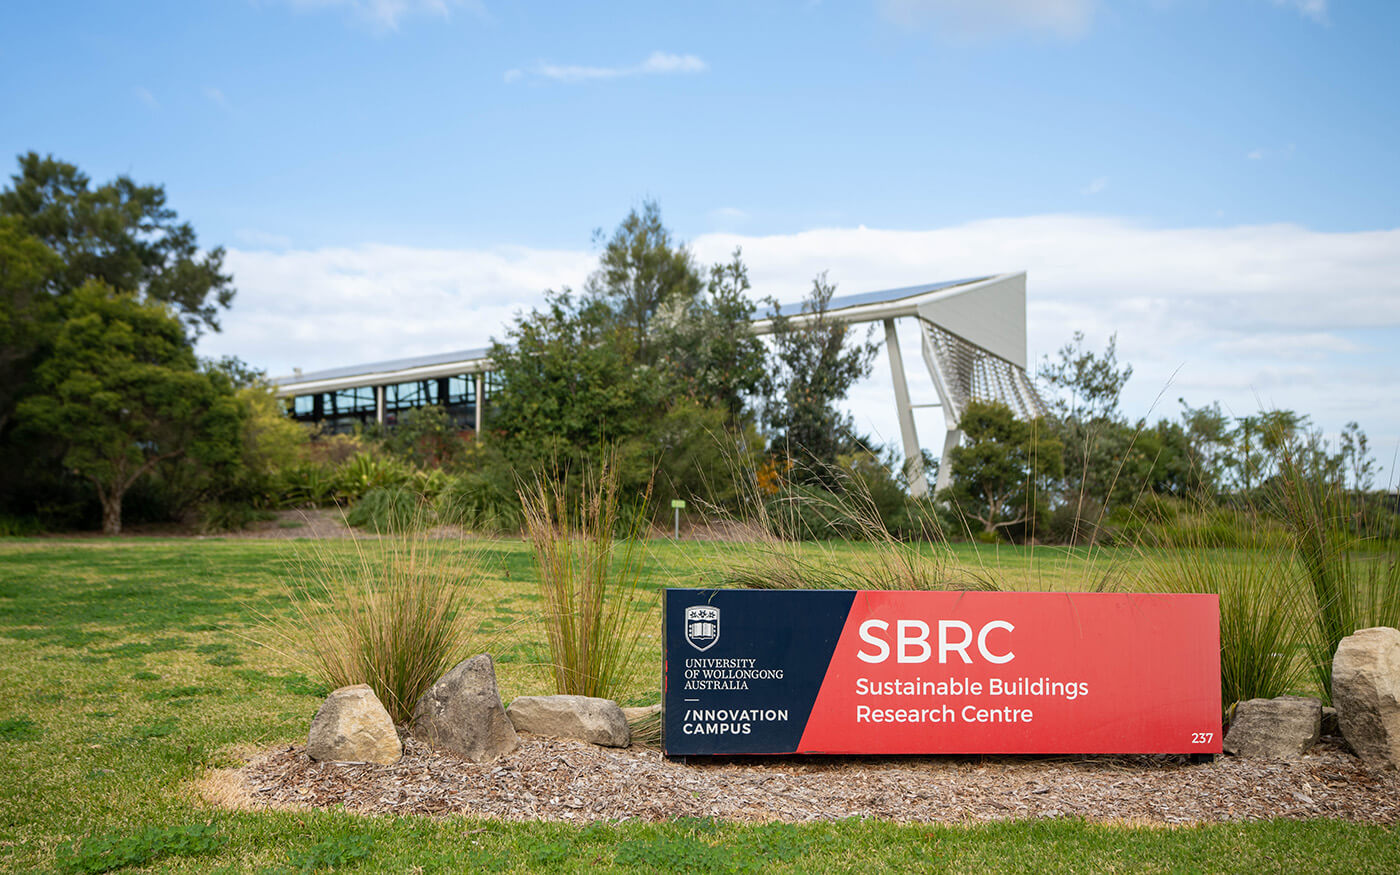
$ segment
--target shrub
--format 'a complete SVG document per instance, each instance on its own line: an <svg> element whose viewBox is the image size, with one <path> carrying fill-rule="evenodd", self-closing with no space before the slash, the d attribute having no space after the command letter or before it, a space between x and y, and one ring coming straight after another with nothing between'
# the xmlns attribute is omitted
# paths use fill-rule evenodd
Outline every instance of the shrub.
<svg viewBox="0 0 1400 875"><path fill-rule="evenodd" d="M633 513L622 516L617 469L610 454L597 469L582 476L578 497L571 500L564 472L541 474L519 491L526 529L535 555L557 693L616 698L626 681L641 629L632 620L637 593L639 546L648 522L644 511L652 489L647 485Z"/></svg>
<svg viewBox="0 0 1400 875"><path fill-rule="evenodd" d="M428 506L423 497L408 488L396 486L385 488L375 488L367 491L346 516L347 525L367 529L378 534L384 534L408 532L431 523Z"/></svg>
<svg viewBox="0 0 1400 875"><path fill-rule="evenodd" d="M380 458L365 452L353 457L335 472L334 496L340 501L352 501L362 497L372 490L406 485L414 472L408 465L391 458Z"/></svg>
<svg viewBox="0 0 1400 875"><path fill-rule="evenodd" d="M356 540L354 553L349 559L321 547L296 559L288 594L293 607L289 621L274 625L269 631L296 651L316 678L332 688L365 682L373 689L396 723L407 723L418 699L446 670L466 656L471 637L468 621L473 586L479 586L475 553L453 542L394 537L368 541Z"/></svg>
<svg viewBox="0 0 1400 875"><path fill-rule="evenodd" d="M452 525L459 525L475 531L496 532L519 530L523 521L520 499L517 493L484 473L471 473L451 479L437 497L435 511L440 522Z"/></svg>

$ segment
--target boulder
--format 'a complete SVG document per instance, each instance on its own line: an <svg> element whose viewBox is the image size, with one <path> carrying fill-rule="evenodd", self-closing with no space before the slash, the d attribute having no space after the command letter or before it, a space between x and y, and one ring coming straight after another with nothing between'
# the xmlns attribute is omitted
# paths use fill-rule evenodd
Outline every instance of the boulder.
<svg viewBox="0 0 1400 875"><path fill-rule="evenodd" d="M411 731L414 736L431 745L477 762L487 762L518 747L518 737L502 706L495 678L493 661L489 655L482 654L463 661L446 673L416 702L411 721Z"/></svg>
<svg viewBox="0 0 1400 875"><path fill-rule="evenodd" d="M578 739L602 746L625 747L630 744L630 729L622 710L614 700L574 695L553 695L549 696L524 696L516 698L509 707L507 713L516 730L547 736Z"/></svg>
<svg viewBox="0 0 1400 875"><path fill-rule="evenodd" d="M332 692L323 703L311 723L306 751L312 760L321 761L392 764L402 756L402 745L390 716L369 685L360 684L340 688Z"/></svg>
<svg viewBox="0 0 1400 875"><path fill-rule="evenodd" d="M1225 753L1248 757L1280 759L1295 758L1304 755L1320 738L1322 707L1319 699L1291 696L1281 696L1271 699L1252 699L1238 704L1223 743Z"/></svg>
<svg viewBox="0 0 1400 875"><path fill-rule="evenodd" d="M1352 750L1364 761L1373 766L1400 768L1400 631L1387 627L1376 627L1359 631L1341 641L1334 657L1332 673L1332 702L1337 709L1341 731Z"/></svg>

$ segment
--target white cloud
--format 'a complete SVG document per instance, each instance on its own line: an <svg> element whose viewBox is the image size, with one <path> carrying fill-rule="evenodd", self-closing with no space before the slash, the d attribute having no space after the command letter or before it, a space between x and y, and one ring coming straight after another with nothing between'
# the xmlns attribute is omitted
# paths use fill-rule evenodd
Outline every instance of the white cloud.
<svg viewBox="0 0 1400 875"><path fill-rule="evenodd" d="M657 51L639 63L631 66L607 67L572 65L562 65L542 62L527 70L515 69L507 70L503 77L507 83L516 81L523 77L527 72L537 77L568 83L607 80L643 75L695 74L707 71L709 66L699 57L692 55L679 55Z"/></svg>
<svg viewBox="0 0 1400 875"><path fill-rule="evenodd" d="M293 7L300 10L339 9L347 12L352 18L376 31L385 32L397 30L402 20L412 16L423 15L445 19L450 18L453 8L464 8L479 16L485 17L485 10L479 0L286 0Z"/></svg>
<svg viewBox="0 0 1400 875"><path fill-rule="evenodd" d="M538 304L545 289L580 284L593 265L593 253L505 247L491 250L432 250L370 245L353 248L277 251L231 248L224 262L234 275L238 293L233 308L223 317L224 331L201 340L201 355L237 355L277 376L299 367L306 370L482 346L501 333L516 311Z"/></svg>
<svg viewBox="0 0 1400 875"><path fill-rule="evenodd" d="M1329 24L1328 9L1328 0L1274 0L1275 5L1294 8L1302 15L1320 24Z"/></svg>
<svg viewBox="0 0 1400 875"><path fill-rule="evenodd" d="M158 101L151 91L143 87L137 86L132 89L134 96L144 104L152 109L159 109L160 105Z"/></svg>
<svg viewBox="0 0 1400 875"><path fill-rule="evenodd" d="M1099 177L1092 180L1083 190L1083 194L1091 196L1096 195L1107 189L1109 182L1108 177Z"/></svg>
<svg viewBox="0 0 1400 875"><path fill-rule="evenodd" d="M1046 32L1063 37L1075 37L1084 34L1091 25L1097 0L881 0L879 6L882 16L908 29L929 26L960 36L989 37L1018 32Z"/></svg>
<svg viewBox="0 0 1400 875"><path fill-rule="evenodd" d="M794 303L806 294L816 273L825 269L843 294L1005 271L1028 270L1029 357L1036 362L1081 329L1096 350L1116 332L1121 359L1136 366L1124 402L1130 415L1176 415L1178 395L1194 406L1218 400L1238 414L1270 405L1298 409L1333 431L1352 418L1361 422L1387 457L1400 431L1400 283L1400 229L1357 232L1318 232L1290 224L1221 228L1154 228L1110 216L1044 215L981 221L920 232L833 227L783 235L703 234L690 242L701 265L724 260L741 245L756 294ZM539 303L546 288L581 285L597 255L584 250L421 250L402 247L366 246L308 251L229 251L227 262L240 291L222 332L200 342L203 355L235 354L276 374L486 345L518 311ZM849 401L860 428L887 440L899 440L884 353L873 376L857 386ZM900 325L901 340L915 404L935 400L912 325ZM920 410L916 415L923 445L938 452L943 429L939 410Z"/></svg>

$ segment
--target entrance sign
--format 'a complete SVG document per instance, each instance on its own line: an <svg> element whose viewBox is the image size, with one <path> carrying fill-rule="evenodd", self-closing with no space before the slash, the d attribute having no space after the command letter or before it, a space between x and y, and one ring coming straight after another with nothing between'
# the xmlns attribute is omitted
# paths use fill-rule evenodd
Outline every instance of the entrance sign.
<svg viewBox="0 0 1400 875"><path fill-rule="evenodd" d="M1221 731L1218 596L1191 594L1147 594L667 589L665 596L664 745L667 755L823 753L878 754L943 753L1220 753Z"/></svg>

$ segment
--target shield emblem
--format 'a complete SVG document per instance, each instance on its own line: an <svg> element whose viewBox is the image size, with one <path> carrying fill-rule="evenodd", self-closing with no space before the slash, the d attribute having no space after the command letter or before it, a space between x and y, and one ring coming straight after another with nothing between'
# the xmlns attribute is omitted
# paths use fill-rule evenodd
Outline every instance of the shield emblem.
<svg viewBox="0 0 1400 875"><path fill-rule="evenodd" d="M707 605L687 607L685 613L685 636L688 643L700 652L706 650L718 642L720 630L720 612L718 608Z"/></svg>

